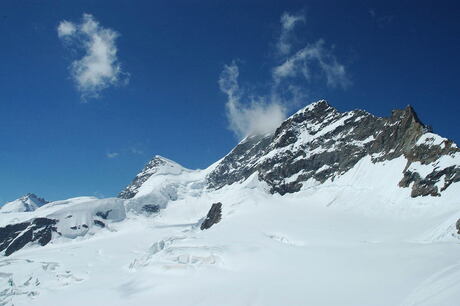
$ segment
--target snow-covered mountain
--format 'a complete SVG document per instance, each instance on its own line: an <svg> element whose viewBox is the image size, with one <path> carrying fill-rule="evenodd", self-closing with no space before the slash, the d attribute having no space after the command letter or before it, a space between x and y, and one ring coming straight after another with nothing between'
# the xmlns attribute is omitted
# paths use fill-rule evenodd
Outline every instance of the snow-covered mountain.
<svg viewBox="0 0 460 306"><path fill-rule="evenodd" d="M162 305L454 305L460 300L460 166L460 151L454 143L434 133L421 122L411 107L395 111L387 118L380 118L361 110L340 113L325 101L318 101L302 109L287 119L271 134L246 137L227 155L204 170L191 170L161 156L155 156L116 198L101 199L83 197L48 203L30 212L13 212L0 215L0 251L4 256L0 261L0 305L81 305L149 305L153 302Z"/></svg>
<svg viewBox="0 0 460 306"><path fill-rule="evenodd" d="M124 190L120 192L119 197L124 199L128 199L132 198L138 194L140 190L142 195L143 193L141 189L145 190L149 193L151 190L152 181L156 177L166 177L174 175L176 176L181 174L185 172L189 172L191 170L186 169L180 165L168 159L158 155L157 155L150 161L149 161L142 171L135 177L131 184L127 186Z"/></svg>
<svg viewBox="0 0 460 306"><path fill-rule="evenodd" d="M394 111L389 118L380 118L361 110L341 113L331 106L324 100L312 104L296 113L283 123L273 134L249 137L244 140L229 154L224 159L208 177L208 182L211 187L218 188L246 179L256 172L259 179L270 185L272 191L282 194L299 191L305 183L322 183L329 179L333 180L353 168L361 161L367 157L373 164L400 158L405 160L405 165L401 169L399 187L411 187L413 197L430 195L438 196L454 182L460 181L460 150L454 143L431 132L430 128L421 123L412 107Z"/></svg>
<svg viewBox="0 0 460 306"><path fill-rule="evenodd" d="M47 201L39 197L32 193L29 193L13 201L7 203L0 207L0 213L24 212L30 212L34 211L38 208L48 203Z"/></svg>

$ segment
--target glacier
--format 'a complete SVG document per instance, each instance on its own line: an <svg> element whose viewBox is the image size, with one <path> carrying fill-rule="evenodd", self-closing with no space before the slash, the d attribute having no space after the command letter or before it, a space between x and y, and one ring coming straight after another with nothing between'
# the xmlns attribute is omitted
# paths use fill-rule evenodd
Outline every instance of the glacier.
<svg viewBox="0 0 460 306"><path fill-rule="evenodd" d="M362 111L340 113L321 101L310 105L290 117L273 134L247 137L230 153L206 169L190 170L162 156L155 156L117 198L82 197L47 203L31 211L16 211L0 214L0 238L6 227L16 224L27 224L17 237L22 237L29 231L32 238L36 235L30 224L39 217L55 221L49 242L44 246L32 241L0 260L0 305L281 305L457 305L460 298L460 237L456 224L460 217L460 186L457 175L460 164L460 155L455 144L425 128L411 110L396 112L387 121ZM205 231L200 228L212 204L222 202L222 220Z"/></svg>

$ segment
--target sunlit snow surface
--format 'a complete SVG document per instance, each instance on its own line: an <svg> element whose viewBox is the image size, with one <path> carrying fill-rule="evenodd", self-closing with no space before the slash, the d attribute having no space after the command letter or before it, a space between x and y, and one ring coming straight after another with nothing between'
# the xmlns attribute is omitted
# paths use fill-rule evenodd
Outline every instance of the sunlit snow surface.
<svg viewBox="0 0 460 306"><path fill-rule="evenodd" d="M204 178L208 170L176 173L166 181L150 179L148 187L153 193L150 197L146 186L138 198L124 201L125 208L144 197L150 201L167 189L176 195L163 204L160 213L148 216L140 214L134 209L128 209L126 217L121 212L107 227L73 239L60 237L44 247L30 246L0 260L0 305L205 305L447 305L458 305L460 300L460 241L456 234L455 223L460 217L460 183L453 184L439 197L410 198L410 188L397 187L407 160L401 158L375 164L365 157L352 169L340 177L322 184L312 180L305 183L302 191L282 196L269 194L265 185L254 175L244 182L213 191L204 189ZM45 216L65 212L66 207L76 215L84 208L101 205L119 207L120 199L79 198L47 204L26 216ZM204 232L198 228L213 202L223 203L222 221ZM16 220L26 220L25 213L0 216L2 224ZM90 219L91 213L81 213Z"/></svg>

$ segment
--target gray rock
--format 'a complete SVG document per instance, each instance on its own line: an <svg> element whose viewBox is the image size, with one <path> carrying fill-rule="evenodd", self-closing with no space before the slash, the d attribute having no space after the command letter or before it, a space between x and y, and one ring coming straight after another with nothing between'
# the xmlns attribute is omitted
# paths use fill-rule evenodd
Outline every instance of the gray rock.
<svg viewBox="0 0 460 306"><path fill-rule="evenodd" d="M93 220L94 225L98 226L99 227L103 228L105 227L105 223L99 220L95 219L96 220Z"/></svg>
<svg viewBox="0 0 460 306"><path fill-rule="evenodd" d="M0 228L0 252L5 251L4 255L8 256L22 248L29 243L36 242L43 246L49 243L52 237L52 232L57 232L56 228L57 220L46 218L36 218L24 223L13 224Z"/></svg>
<svg viewBox="0 0 460 306"><path fill-rule="evenodd" d="M142 211L148 213L146 214L158 213L160 210L160 206L155 204L147 204L142 206Z"/></svg>
<svg viewBox="0 0 460 306"><path fill-rule="evenodd" d="M105 220L109 217L109 215L112 210L110 209L111 210L104 211L100 211L96 212L96 216L101 218Z"/></svg>
<svg viewBox="0 0 460 306"><path fill-rule="evenodd" d="M205 220L203 222L200 227L201 230L209 229L210 227L219 222L220 222L222 215L222 203L219 202L217 203L212 204L211 208L208 213Z"/></svg>

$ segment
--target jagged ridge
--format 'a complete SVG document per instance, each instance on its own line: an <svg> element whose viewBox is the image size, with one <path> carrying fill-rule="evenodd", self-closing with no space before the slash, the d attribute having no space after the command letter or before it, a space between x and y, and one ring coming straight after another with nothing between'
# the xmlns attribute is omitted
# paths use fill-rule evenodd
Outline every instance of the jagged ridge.
<svg viewBox="0 0 460 306"><path fill-rule="evenodd" d="M444 139L438 144L429 144L419 141L424 134L428 137L440 137L431 133L431 129L422 123L412 107L408 106L402 110L394 110L389 118L381 118L361 110L340 113L325 101L321 100L310 105L299 111L283 122L273 134L262 136L252 136L245 139L231 152L223 160L207 177L208 187L217 189L246 179L257 171L259 179L266 182L271 188L271 192L282 194L296 192L302 187L302 182L312 179L321 182L331 179L346 172L365 156L371 156L374 163L404 156L407 160L406 168L400 170L404 173L399 187L408 187L412 185L412 196L438 195L451 184L460 180L460 168L457 162L441 169L436 164L426 177L410 169L410 165L416 161L426 165L437 161L444 156L458 157L459 150L453 142ZM444 175L445 184L441 187L435 186Z"/></svg>

